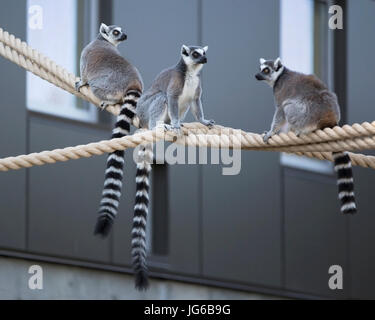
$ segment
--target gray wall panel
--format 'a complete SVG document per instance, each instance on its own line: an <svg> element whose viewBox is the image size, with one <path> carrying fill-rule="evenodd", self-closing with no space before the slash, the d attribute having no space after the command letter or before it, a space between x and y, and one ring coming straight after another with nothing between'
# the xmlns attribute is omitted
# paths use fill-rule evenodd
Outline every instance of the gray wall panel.
<svg viewBox="0 0 375 320"><path fill-rule="evenodd" d="M361 0L359 1L348 1L348 24L347 28L348 38L348 63L347 67L348 71L348 82L347 86L348 94L348 122L350 123L367 121L372 122L375 117L374 107L375 95L375 90L373 90L373 76L374 66L359 62L372 61L375 53L375 41L366 41L366 32L371 33L375 28L375 22L374 18L375 12L375 1L369 0Z"/></svg>
<svg viewBox="0 0 375 320"><path fill-rule="evenodd" d="M203 166L203 269L204 276L276 287L281 285L280 221L281 217L279 155L275 153L247 152L243 151L242 156L242 169L239 176L222 176L219 166ZM269 58L277 57L279 53L279 8L278 1L232 1L203 1L203 44L209 46L208 63L203 75L204 81L204 104L207 117L215 119L217 123L228 126L261 133L269 127L274 110L272 91L263 83L257 82L254 77L259 68L259 57Z"/></svg>
<svg viewBox="0 0 375 320"><path fill-rule="evenodd" d="M199 274L199 268L201 244L199 240L200 206L198 193L199 189L198 183L199 179L199 173L197 165L174 165L169 167L169 193L170 197L169 201L170 211L170 254L169 252L171 269L182 273L195 274Z"/></svg>
<svg viewBox="0 0 375 320"><path fill-rule="evenodd" d="M0 122L0 158L22 154L26 153L26 119L25 96L25 71L14 64L0 57L0 107L1 111ZM0 173L0 247L6 248L25 249L25 228L26 218L25 213L26 169ZM26 1L8 1L4 8L0 12L1 28L23 39L26 37Z"/></svg>
<svg viewBox="0 0 375 320"><path fill-rule="evenodd" d="M104 177L105 157L101 156L47 165L40 167L34 167L30 169L29 187L29 249L32 252L87 260L109 262L110 240L102 240L94 237L93 233ZM31 117L30 122L30 152L46 150L87 143L107 138L107 132L84 126L55 120Z"/></svg>
<svg viewBox="0 0 375 320"><path fill-rule="evenodd" d="M373 169L358 168L354 169L355 189L357 201L358 211L357 215L350 217L350 255L351 267L352 295L354 298L375 299L375 294L373 289L375 285L375 277L374 273L375 267L375 235L374 231L375 227L374 192L373 187L375 184L375 173Z"/></svg>
<svg viewBox="0 0 375 320"><path fill-rule="evenodd" d="M375 68L373 64L362 63L366 61L373 61L375 54L375 42L366 40L372 36L375 29L375 2L368 0L348 1L348 86L348 123L368 121L372 122L375 118L375 95L373 75ZM375 173L372 169L355 168L354 172L355 186L359 211L357 215L350 218L350 249L353 295L356 298L375 298L374 288L375 284L375 252L374 248L375 238L374 192L373 187L375 183Z"/></svg>
<svg viewBox="0 0 375 320"><path fill-rule="evenodd" d="M285 259L286 263L285 270L286 276L285 283L286 289L335 298L347 297L350 285L347 261L347 218L340 213L337 195L336 178L288 170L286 170L284 184L285 192ZM339 265L343 268L344 276L344 290L331 290L328 286L329 275L328 270L331 265Z"/></svg>

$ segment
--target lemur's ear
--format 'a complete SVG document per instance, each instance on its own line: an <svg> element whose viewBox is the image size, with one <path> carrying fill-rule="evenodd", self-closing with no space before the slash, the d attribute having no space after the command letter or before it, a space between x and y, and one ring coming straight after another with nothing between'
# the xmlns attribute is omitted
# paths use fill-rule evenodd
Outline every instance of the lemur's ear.
<svg viewBox="0 0 375 320"><path fill-rule="evenodd" d="M104 33L107 34L108 32L108 26L106 24L102 23L101 22L100 29L100 33Z"/></svg>
<svg viewBox="0 0 375 320"><path fill-rule="evenodd" d="M181 49L181 53L186 56L188 56L190 52L190 50L188 46L184 45L182 45Z"/></svg>
<svg viewBox="0 0 375 320"><path fill-rule="evenodd" d="M206 52L207 52L208 48L208 46L206 46L202 49Z"/></svg>
<svg viewBox="0 0 375 320"><path fill-rule="evenodd" d="M265 63L267 61L263 58L262 59L261 57L259 61L261 65Z"/></svg>
<svg viewBox="0 0 375 320"><path fill-rule="evenodd" d="M278 57L274 62L274 68L277 72L282 66L282 63L280 57Z"/></svg>

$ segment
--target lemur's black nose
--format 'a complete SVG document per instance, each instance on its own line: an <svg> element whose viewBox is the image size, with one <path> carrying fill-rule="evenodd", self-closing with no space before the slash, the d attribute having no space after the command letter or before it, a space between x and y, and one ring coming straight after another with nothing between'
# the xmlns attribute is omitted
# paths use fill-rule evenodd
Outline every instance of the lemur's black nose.
<svg viewBox="0 0 375 320"><path fill-rule="evenodd" d="M201 62L202 64L207 63L207 57L203 57L201 60Z"/></svg>
<svg viewBox="0 0 375 320"><path fill-rule="evenodd" d="M258 80L264 80L263 76L258 73L255 75L255 78Z"/></svg>
<svg viewBox="0 0 375 320"><path fill-rule="evenodd" d="M122 41L126 40L127 39L127 35L126 34L122 34L122 35L120 39Z"/></svg>

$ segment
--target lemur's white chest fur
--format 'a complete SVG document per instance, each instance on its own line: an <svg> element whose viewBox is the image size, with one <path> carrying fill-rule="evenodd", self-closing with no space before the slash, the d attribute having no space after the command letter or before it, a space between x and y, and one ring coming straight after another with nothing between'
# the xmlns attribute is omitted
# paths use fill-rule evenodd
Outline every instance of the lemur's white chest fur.
<svg viewBox="0 0 375 320"><path fill-rule="evenodd" d="M180 115L183 115L187 110L187 109L194 98L199 85L200 78L198 77L199 70L197 71L187 72L185 76L185 80L183 89L181 95L180 95L178 100L179 106L179 111Z"/></svg>
<svg viewBox="0 0 375 320"><path fill-rule="evenodd" d="M187 70L185 76L185 83L178 101L180 108L185 106L182 105L188 104L194 99L196 91L197 91L199 84L200 79L199 78L199 71L201 70L201 66L200 66L198 67L197 67L192 70Z"/></svg>

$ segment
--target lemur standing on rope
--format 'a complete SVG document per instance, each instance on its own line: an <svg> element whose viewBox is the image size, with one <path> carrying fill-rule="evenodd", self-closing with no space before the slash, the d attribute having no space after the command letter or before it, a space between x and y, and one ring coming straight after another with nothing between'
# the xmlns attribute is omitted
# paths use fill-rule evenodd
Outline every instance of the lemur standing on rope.
<svg viewBox="0 0 375 320"><path fill-rule="evenodd" d="M93 93L102 101L101 105L103 109L109 105L118 103L122 105L114 128L112 132L112 138L120 138L129 134L130 126L135 115L135 110L138 100L141 95L143 88L143 83L140 75L137 69L130 63L122 57L117 47L119 43L127 39L127 37L120 27L114 25L108 26L102 23L97 38L85 47L82 52L81 57L80 69L81 73L81 80L75 84L78 92L82 86L89 85ZM105 172L105 179L99 211L99 215L95 229L95 233L104 237L108 235L113 221L117 214L121 193L123 172L124 156L124 151L115 151L109 154L107 161L107 168Z"/></svg>
<svg viewBox="0 0 375 320"><path fill-rule="evenodd" d="M154 129L156 126L161 125L167 130L179 131L181 124L190 107L196 120L209 127L214 125L214 120L205 120L202 107L201 98L202 89L201 85L200 72L203 66L207 61L206 54L208 47L188 46L183 45L181 49L181 59L176 65L163 71L156 77L151 86L141 97L138 102L137 109L137 114L142 128ZM148 278L146 260L146 221L148 212L149 190L149 176L151 169L151 162L153 158L152 145L150 143L139 150L138 156L136 178L136 194L132 235L132 248L133 266L136 276L136 288L145 290L148 286Z"/></svg>
<svg viewBox="0 0 375 320"><path fill-rule="evenodd" d="M339 124L340 116L340 111L336 94L332 92L314 75L307 75L292 71L282 65L280 58L274 61L270 60L260 59L260 72L255 75L256 79L268 83L273 89L276 109L270 131L266 132L263 139L266 142L275 134L279 132L285 124L289 130L292 131L297 135L306 134L318 129L331 128ZM338 195L341 202L341 212L345 214L349 213L353 215L357 211L355 202L353 176L351 162L350 158L347 152L333 152L334 168L337 173Z"/></svg>

